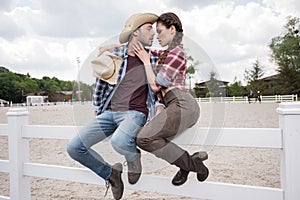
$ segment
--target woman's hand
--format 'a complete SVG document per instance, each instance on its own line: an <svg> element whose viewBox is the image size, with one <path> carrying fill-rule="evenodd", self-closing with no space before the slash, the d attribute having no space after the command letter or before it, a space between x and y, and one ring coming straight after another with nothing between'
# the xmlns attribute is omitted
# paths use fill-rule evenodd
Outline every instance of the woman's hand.
<svg viewBox="0 0 300 200"><path fill-rule="evenodd" d="M150 62L150 50L148 54L144 48L144 47L138 40L138 43L133 45L134 52L136 56L138 56L141 61L145 64Z"/></svg>

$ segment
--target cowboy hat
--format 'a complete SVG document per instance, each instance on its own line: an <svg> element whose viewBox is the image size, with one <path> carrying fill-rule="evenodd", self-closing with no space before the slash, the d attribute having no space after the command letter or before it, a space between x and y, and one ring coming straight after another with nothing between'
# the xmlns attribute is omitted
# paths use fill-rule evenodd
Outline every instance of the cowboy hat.
<svg viewBox="0 0 300 200"><path fill-rule="evenodd" d="M106 82L112 85L116 84L118 79L118 75L119 73L120 67L123 61L121 57L119 57L108 51L104 51L101 55L97 57L93 60L91 61L93 70L93 75Z"/></svg>
<svg viewBox="0 0 300 200"><path fill-rule="evenodd" d="M158 18L158 16L154 14L150 13L139 13L133 15L126 21L124 29L122 31L119 36L119 40L121 44L128 42L129 39L131 34L138 28L142 25L146 23L150 23L153 24Z"/></svg>

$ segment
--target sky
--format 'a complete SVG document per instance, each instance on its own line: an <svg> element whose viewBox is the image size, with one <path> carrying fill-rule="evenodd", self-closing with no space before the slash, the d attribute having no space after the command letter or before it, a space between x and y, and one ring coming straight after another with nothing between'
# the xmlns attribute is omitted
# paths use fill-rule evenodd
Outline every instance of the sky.
<svg viewBox="0 0 300 200"><path fill-rule="evenodd" d="M252 67L254 62L258 60L263 68L266 76L275 74L277 66L270 58L271 52L268 46L273 38L284 33L284 26L287 21L287 16L300 17L300 0L239 0L235 1L227 0L150 0L116 0L112 1L104 0L0 0L0 66L4 66L13 72L25 74L29 73L33 78L42 78L43 76L54 77L64 80L93 79L87 64L96 48L104 44L116 43L119 35L124 26L126 20L131 14L149 12L159 15L165 12L175 12L182 21L184 33L184 44L188 54L199 62L193 82L200 82L208 80L210 71L216 71L219 80L233 82L235 77L244 83L244 72ZM159 45L155 42L152 48L159 48Z"/></svg>

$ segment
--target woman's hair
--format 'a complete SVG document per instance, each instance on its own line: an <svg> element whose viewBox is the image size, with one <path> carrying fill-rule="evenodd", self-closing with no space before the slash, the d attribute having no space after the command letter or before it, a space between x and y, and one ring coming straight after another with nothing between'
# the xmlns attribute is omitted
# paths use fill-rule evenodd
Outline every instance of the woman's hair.
<svg viewBox="0 0 300 200"><path fill-rule="evenodd" d="M158 62L157 71L159 70L164 63L165 60L168 54L168 52L174 48L182 42L183 34L182 24L178 16L175 14L171 12L167 12L169 13L164 13L160 15L156 22L159 23L163 24L167 28L169 29L172 25L176 28L176 33L171 43L168 47L168 48L160 57Z"/></svg>
<svg viewBox="0 0 300 200"><path fill-rule="evenodd" d="M161 14L157 20L157 23L161 23L169 29L172 25L176 28L176 33L171 43L168 47L168 50L170 50L174 48L182 42L183 34L182 24L178 16L175 14L171 12L167 12L169 13L165 13Z"/></svg>

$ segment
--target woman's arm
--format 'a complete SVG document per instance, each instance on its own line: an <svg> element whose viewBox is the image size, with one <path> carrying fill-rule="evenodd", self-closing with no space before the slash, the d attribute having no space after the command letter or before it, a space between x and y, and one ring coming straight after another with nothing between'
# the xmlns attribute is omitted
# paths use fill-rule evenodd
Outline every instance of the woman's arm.
<svg viewBox="0 0 300 200"><path fill-rule="evenodd" d="M155 81L156 77L152 69L152 67L150 61L150 52L151 54L150 50L149 53L146 52L143 46L139 41L138 44L133 46L135 54L138 56L143 63L144 64L146 73L147 79L153 92L155 93L159 91L159 89L157 86Z"/></svg>

